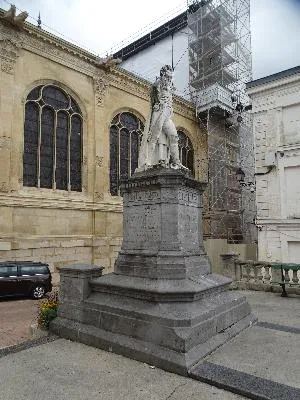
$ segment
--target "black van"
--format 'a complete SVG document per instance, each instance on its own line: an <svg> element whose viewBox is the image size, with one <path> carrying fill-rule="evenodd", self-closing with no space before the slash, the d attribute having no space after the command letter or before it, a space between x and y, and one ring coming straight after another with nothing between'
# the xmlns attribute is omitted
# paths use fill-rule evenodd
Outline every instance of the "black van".
<svg viewBox="0 0 300 400"><path fill-rule="evenodd" d="M35 299L39 299L52 290L52 279L48 264L39 262L21 261L11 261L7 262L0 262L0 297L20 295L30 296Z"/></svg>

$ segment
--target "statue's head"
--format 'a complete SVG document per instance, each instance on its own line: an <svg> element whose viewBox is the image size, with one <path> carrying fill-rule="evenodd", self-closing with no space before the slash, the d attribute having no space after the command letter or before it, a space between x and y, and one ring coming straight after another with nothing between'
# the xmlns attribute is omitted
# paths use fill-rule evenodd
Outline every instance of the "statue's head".
<svg viewBox="0 0 300 400"><path fill-rule="evenodd" d="M166 76L170 78L174 77L173 76L173 70L171 66L169 65L165 65L161 68L160 73L161 78L162 76Z"/></svg>

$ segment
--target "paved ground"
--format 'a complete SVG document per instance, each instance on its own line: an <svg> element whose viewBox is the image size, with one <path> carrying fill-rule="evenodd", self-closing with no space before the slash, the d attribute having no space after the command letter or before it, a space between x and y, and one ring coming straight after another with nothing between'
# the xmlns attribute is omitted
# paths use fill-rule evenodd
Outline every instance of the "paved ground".
<svg viewBox="0 0 300 400"><path fill-rule="evenodd" d="M0 348L20 343L30 338L29 333L29 325L35 322L38 311L39 300L35 300L20 298L22 299L0 299Z"/></svg>
<svg viewBox="0 0 300 400"><path fill-rule="evenodd" d="M257 291L236 291L241 294L246 294L247 298L260 321L266 321L279 324L296 327L300 329L300 295L290 295L287 297L281 297L280 293L272 293Z"/></svg>
<svg viewBox="0 0 300 400"><path fill-rule="evenodd" d="M268 400L300 400L300 349L299 345L300 333L300 296L292 296L286 299L277 294L257 292L242 292L246 294L259 320L258 325L248 329L205 359L195 376L215 386L166 372L142 363L80 344L61 339L2 357L0 363L1 391L0 396L1 400L37 400L43 399L76 400L130 400L134 399L163 400L238 400L246 397L219 389L215 385L229 390L238 391L248 398Z"/></svg>
<svg viewBox="0 0 300 400"><path fill-rule="evenodd" d="M244 398L197 381L163 371L124 357L65 340L60 338L59 340L4 357L0 361L0 375L2 384L0 396L1 400L99 400L180 400L184 399L195 400L239 400Z"/></svg>
<svg viewBox="0 0 300 400"><path fill-rule="evenodd" d="M238 293L245 293L259 322L253 327L244 331L239 335L207 357L199 376L210 382L209 376L214 375L214 381L223 387L230 386L251 391L262 395L271 396L265 398L275 399L300 400L300 296L292 295L284 299L279 294L250 291Z"/></svg>

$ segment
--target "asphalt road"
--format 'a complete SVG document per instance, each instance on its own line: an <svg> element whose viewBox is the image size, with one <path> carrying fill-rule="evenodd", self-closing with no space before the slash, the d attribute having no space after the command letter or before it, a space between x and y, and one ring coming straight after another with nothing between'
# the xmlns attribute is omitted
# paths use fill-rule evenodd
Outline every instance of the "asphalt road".
<svg viewBox="0 0 300 400"><path fill-rule="evenodd" d="M10 299L0 299L0 348L18 344L29 339L30 339L29 328L31 324L36 322L39 300L8 298Z"/></svg>

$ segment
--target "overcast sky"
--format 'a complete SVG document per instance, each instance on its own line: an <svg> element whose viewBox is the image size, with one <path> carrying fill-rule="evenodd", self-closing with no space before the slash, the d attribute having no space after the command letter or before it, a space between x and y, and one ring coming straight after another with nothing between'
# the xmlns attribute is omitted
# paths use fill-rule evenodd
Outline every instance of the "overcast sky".
<svg viewBox="0 0 300 400"><path fill-rule="evenodd" d="M110 53L112 49L117 51L116 45L127 44L146 33L185 10L186 0L153 0L149 1L141 0L112 1L90 0L15 0L14 3L18 9L28 11L31 17L37 18L40 10L42 21L42 25L46 29L51 26L53 33L61 33L65 38L102 56L106 53ZM253 75L254 79L284 70L295 66L300 65L300 0L251 0L251 16L253 67ZM6 0L0 0L0 7L4 9L10 8ZM37 23L29 17L28 22Z"/></svg>

